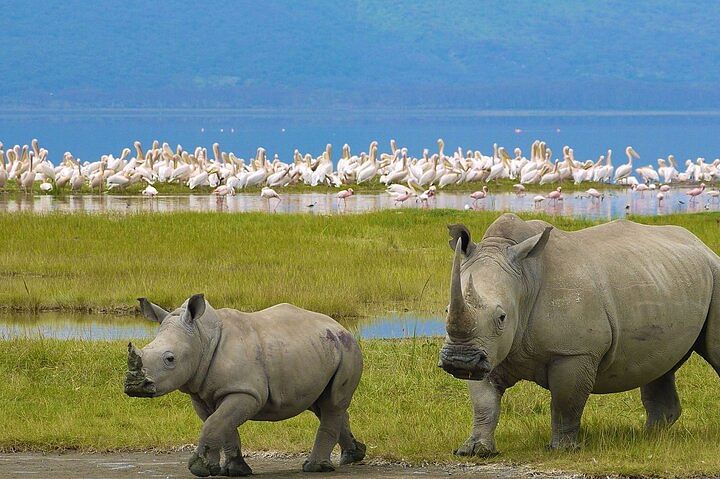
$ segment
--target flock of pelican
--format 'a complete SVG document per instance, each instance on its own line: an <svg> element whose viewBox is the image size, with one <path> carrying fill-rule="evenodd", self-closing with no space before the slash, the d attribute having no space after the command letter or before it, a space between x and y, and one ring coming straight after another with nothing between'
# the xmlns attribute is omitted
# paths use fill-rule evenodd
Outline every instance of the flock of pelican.
<svg viewBox="0 0 720 479"><path fill-rule="evenodd" d="M273 188L302 184L311 186L328 185L344 189L337 194L338 201L344 201L354 193L349 186L378 181L385 185L398 204L412 198L425 204L440 190L450 185L480 183L487 184L499 179L509 179L517 182L513 187L521 194L528 184L548 184L572 181L575 185L586 182L627 185L640 192L655 188L657 184L714 182L720 179L720 158L709 163L703 158L686 161L684 170L679 169L673 155L657 160L657 170L651 165L634 168L633 161L641 158L630 145L625 150L627 162L614 166L610 149L596 160L577 161L572 148L564 146L560 158L553 158L553 151L542 141L533 141L528 158L519 147L510 154L504 147L495 145L490 156L475 150L456 150L446 154L443 140L439 138L437 153L424 149L422 157L410 157L407 150L391 139L389 152L378 153L378 141L371 142L366 153L353 154L349 145L344 144L340 158L334 163L332 145L328 144L321 155L315 156L295 150L293 160L285 163L276 155L269 161L264 148L258 148L254 157L245 159L221 150L219 144L213 144L211 154L203 146L187 151L179 144L173 149L169 144L156 141L145 151L139 141L134 142L134 150L126 147L117 157L112 154L102 155L97 161L81 161L67 151L56 166L48 157L48 153L34 138L29 145L16 145L5 151L0 141L0 190L13 180L22 191L31 192L36 182L40 183L40 190L47 193L62 189L79 191L86 187L98 192L124 188L137 183L146 185L142 193L148 196L158 195L157 184L171 183L186 185L190 190L209 186L217 196L234 195L238 190L259 187L263 198L280 202L281 198ZM561 199L562 187L544 197L536 197L537 201ZM485 186L471 194L475 203L489 195ZM704 183L694 190L701 195L705 187ZM597 190L591 187L587 193L594 197Z"/></svg>

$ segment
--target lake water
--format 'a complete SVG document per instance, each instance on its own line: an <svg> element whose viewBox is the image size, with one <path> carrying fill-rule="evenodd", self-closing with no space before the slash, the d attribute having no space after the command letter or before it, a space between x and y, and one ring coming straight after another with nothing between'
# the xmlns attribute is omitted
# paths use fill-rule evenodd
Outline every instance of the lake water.
<svg viewBox="0 0 720 479"><path fill-rule="evenodd" d="M626 145L633 145L642 157L638 165L649 163L673 153L680 161L701 156L711 160L720 155L720 112L678 112L668 113L640 112L567 112L377 111L362 113L340 111L280 113L273 112L181 111L108 111L45 112L26 113L9 111L0 112L0 141L8 145L29 143L35 136L49 151L51 160L57 162L66 150L83 160L94 160L107 153L117 154L137 139L148 145L154 138L174 145L180 143L187 148L199 145L209 147L217 141L225 151L233 151L241 157L253 156L258 145L266 148L271 159L276 152L285 161L291 159L294 148L319 155L328 142L334 144L337 158L343 143L349 143L354 152L366 151L371 140L379 140L381 152L389 150L389 140L394 137L400 146L406 146L412 155L419 156L425 147L435 152L437 138L442 137L446 143L446 153L460 146L491 153L494 141L510 150L519 145L527 154L533 139L544 139L557 155L565 144L572 146L578 160L595 159L609 148L613 148L616 165L625 161L623 152Z"/></svg>
<svg viewBox="0 0 720 479"><path fill-rule="evenodd" d="M93 195L53 197L49 196L28 197L21 194L0 194L0 212L15 212L22 211L40 213L57 211L64 212L116 212L120 213L188 211L213 212L247 212L252 211L286 213L331 214L357 213L385 209L420 208L424 206L412 199L403 204L396 204L389 194L359 194L339 203L334 193L301 193L284 194L278 189L283 200L276 205L276 200L267 201L259 197L259 193L243 193L232 197L218 198L212 195L181 195L150 198L138 196ZM665 200L658 202L655 191L640 193L629 190L606 190L601 199L592 199L582 191L564 193L563 201L546 200L540 203L534 202L535 194L491 193L488 198L475 202L469 197L469 193L441 192L426 207L433 208L468 209L469 214L477 210L491 210L521 212L536 212L555 215L604 219L620 218L629 213L641 215L658 215L720 210L720 203L705 193L692 202L687 195L688 188L674 188L665 194Z"/></svg>
<svg viewBox="0 0 720 479"><path fill-rule="evenodd" d="M100 314L85 314L49 312L37 314L8 314L0 316L0 340L18 337L97 340L147 340L153 338L157 331L157 324L141 318ZM378 338L406 338L430 336L441 336L445 334L444 319L439 317L402 314L389 314L382 317L353 319L339 321L357 336L365 339Z"/></svg>

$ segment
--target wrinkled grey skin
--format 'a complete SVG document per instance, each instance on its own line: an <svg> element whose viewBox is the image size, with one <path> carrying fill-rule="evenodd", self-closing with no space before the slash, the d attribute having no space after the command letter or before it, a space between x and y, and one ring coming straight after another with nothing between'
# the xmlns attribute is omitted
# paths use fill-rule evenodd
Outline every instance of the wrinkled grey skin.
<svg viewBox="0 0 720 479"><path fill-rule="evenodd" d="M340 464L356 463L364 458L366 446L352 437L347 410L360 379L363 365L360 348L352 335L331 318L287 304L280 304L255 313L244 313L230 309L215 309L200 295L195 295L173 312L169 312L143 298L139 299L143 315L161 324L154 340L140 350L128 344L128 370L125 383L125 394L137 397L156 397L177 390L190 395L195 411L204 422L197 449L187 466L194 475L204 477L211 475L244 476L252 472L242 457L237 427L249 420L276 421L291 418L309 409L321 420L314 446L302 469L307 472L334 471L330 458L331 450L339 443L342 451ZM221 450L225 457L225 465L220 465Z"/></svg>
<svg viewBox="0 0 720 479"><path fill-rule="evenodd" d="M494 435L500 413L500 401L505 390L520 380L530 380L551 392L552 448L576 448L582 412L590 393L610 393L640 388L649 428L672 425L682 413L673 375L694 350L720 372L720 258L686 229L674 226L648 226L620 220L574 232L557 231L544 221L525 221L512 214L504 214L489 227L480 243L472 243L470 232L462 225L450 225L451 246L455 251L445 345L441 349L439 366L458 378L467 379L474 410L473 433L455 454L489 456L497 453Z"/></svg>

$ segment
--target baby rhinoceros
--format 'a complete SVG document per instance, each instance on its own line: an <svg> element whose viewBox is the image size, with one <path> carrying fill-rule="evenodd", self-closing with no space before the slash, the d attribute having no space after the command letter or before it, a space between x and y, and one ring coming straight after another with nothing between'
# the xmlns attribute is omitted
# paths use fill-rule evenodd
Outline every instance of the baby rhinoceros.
<svg viewBox="0 0 720 479"><path fill-rule="evenodd" d="M253 473L242 457L237 428L248 420L275 421L291 418L307 410L312 411L320 421L313 449L303 466L305 472L323 472L335 470L329 456L338 442L341 448L340 464L359 462L365 457L366 446L354 438L350 428L347 410L362 373L363 361L358 343L346 329L329 317L287 304L280 304L255 313L245 313L231 309L215 309L199 294L191 297L179 309L169 312L143 298L139 299L143 315L160 324L159 332L153 341L140 350L128 344L128 368L125 384L125 394L135 397L157 397L176 390L189 394L195 411L204 422L197 448L187 465L194 476L245 476ZM221 450L225 457L224 465L220 465Z"/></svg>

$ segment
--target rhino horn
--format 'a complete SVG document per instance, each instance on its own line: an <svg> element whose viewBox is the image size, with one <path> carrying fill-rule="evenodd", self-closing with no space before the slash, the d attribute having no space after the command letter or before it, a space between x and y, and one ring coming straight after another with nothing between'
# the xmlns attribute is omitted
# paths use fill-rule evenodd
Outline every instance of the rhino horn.
<svg viewBox="0 0 720 479"><path fill-rule="evenodd" d="M456 241L455 252L453 266L451 276L450 301L448 313L446 329L449 335L457 337L466 337L470 335L471 331L471 326L466 304L462 289L461 280L462 245L462 241Z"/></svg>
<svg viewBox="0 0 720 479"><path fill-rule="evenodd" d="M128 345L128 371L141 371L143 367L141 355L135 346L134 346L131 341Z"/></svg>

